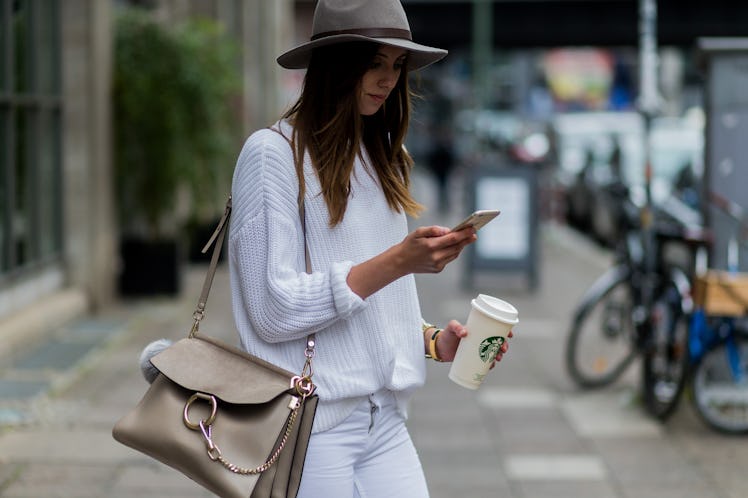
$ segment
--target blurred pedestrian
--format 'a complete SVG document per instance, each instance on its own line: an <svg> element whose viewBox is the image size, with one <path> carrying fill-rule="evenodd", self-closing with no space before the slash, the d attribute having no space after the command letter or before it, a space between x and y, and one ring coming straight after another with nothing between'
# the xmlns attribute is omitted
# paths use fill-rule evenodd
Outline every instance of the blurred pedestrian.
<svg viewBox="0 0 748 498"><path fill-rule="evenodd" d="M238 158L232 189L234 207L229 244L234 316L243 349L291 371L300 371L308 333L315 333L314 381L320 401L315 418L299 494L303 498L403 497L420 498L428 496L424 474L404 422L410 394L425 382L425 352L438 360L451 361L466 327L452 319L442 330L426 322L421 316L413 273L438 273L477 238L472 227L455 233L441 226L420 227L408 234L406 215L416 215L422 208L409 193L412 160L403 146L410 115L408 72L439 61L447 52L412 42L408 22L399 0L320 0L315 9L312 40L279 56L278 63L288 69L307 69L300 98L273 127L251 134ZM306 239L314 272L304 273L304 229L296 206L300 198L305 203Z"/></svg>
<svg viewBox="0 0 748 498"><path fill-rule="evenodd" d="M455 165L455 156L452 142L450 132L442 128L437 131L434 135L431 149L428 153L426 159L427 166L435 178L437 185L438 205L439 211L443 214L448 212L450 205L450 192L448 188L449 179Z"/></svg>
<svg viewBox="0 0 748 498"><path fill-rule="evenodd" d="M690 207L697 211L702 210L702 192L701 183L694 169L692 161L688 160L684 164L679 171L674 180L674 194L682 201Z"/></svg>

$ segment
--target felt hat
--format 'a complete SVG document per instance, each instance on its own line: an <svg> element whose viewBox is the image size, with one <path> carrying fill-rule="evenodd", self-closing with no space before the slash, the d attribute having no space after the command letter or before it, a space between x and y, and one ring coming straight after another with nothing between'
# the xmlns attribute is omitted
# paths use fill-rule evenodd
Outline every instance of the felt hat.
<svg viewBox="0 0 748 498"><path fill-rule="evenodd" d="M277 62L282 66L289 69L302 69L307 68L313 49L320 47L338 43L357 41L368 41L402 48L408 51L408 69L413 70L422 68L443 58L447 54L446 50L413 43L408 21L400 0L319 0L314 13L312 35L310 41L296 47L284 53L277 58Z"/></svg>

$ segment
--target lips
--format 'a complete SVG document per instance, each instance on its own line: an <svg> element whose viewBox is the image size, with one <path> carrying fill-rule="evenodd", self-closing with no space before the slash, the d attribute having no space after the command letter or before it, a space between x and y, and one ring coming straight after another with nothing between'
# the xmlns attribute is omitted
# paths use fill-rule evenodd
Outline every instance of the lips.
<svg viewBox="0 0 748 498"><path fill-rule="evenodd" d="M386 95L381 95L369 94L369 97L376 102L380 104L384 102L386 99Z"/></svg>

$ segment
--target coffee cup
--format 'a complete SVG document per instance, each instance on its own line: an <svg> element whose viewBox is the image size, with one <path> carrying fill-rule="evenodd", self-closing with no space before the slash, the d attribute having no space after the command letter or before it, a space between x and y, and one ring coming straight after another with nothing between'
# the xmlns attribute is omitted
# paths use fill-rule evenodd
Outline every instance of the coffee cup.
<svg viewBox="0 0 748 498"><path fill-rule="evenodd" d="M510 303L489 295L480 294L471 301L471 309L466 324L468 331L467 336L461 339L448 375L452 381L466 388L475 390L479 388L486 376L492 363L513 327L519 322L517 309Z"/></svg>

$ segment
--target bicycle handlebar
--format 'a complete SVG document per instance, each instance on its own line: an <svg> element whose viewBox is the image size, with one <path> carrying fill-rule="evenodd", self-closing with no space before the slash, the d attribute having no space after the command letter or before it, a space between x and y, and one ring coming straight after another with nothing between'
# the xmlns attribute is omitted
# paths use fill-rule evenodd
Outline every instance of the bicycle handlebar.
<svg viewBox="0 0 748 498"><path fill-rule="evenodd" d="M708 196L710 203L716 207L737 223L737 242L744 246L748 246L748 215L745 208L735 202L720 195L713 191L710 191Z"/></svg>
<svg viewBox="0 0 748 498"><path fill-rule="evenodd" d="M744 230L748 230L748 225L746 211L744 208L735 202L720 195L713 191L709 191L709 201L741 225Z"/></svg>

